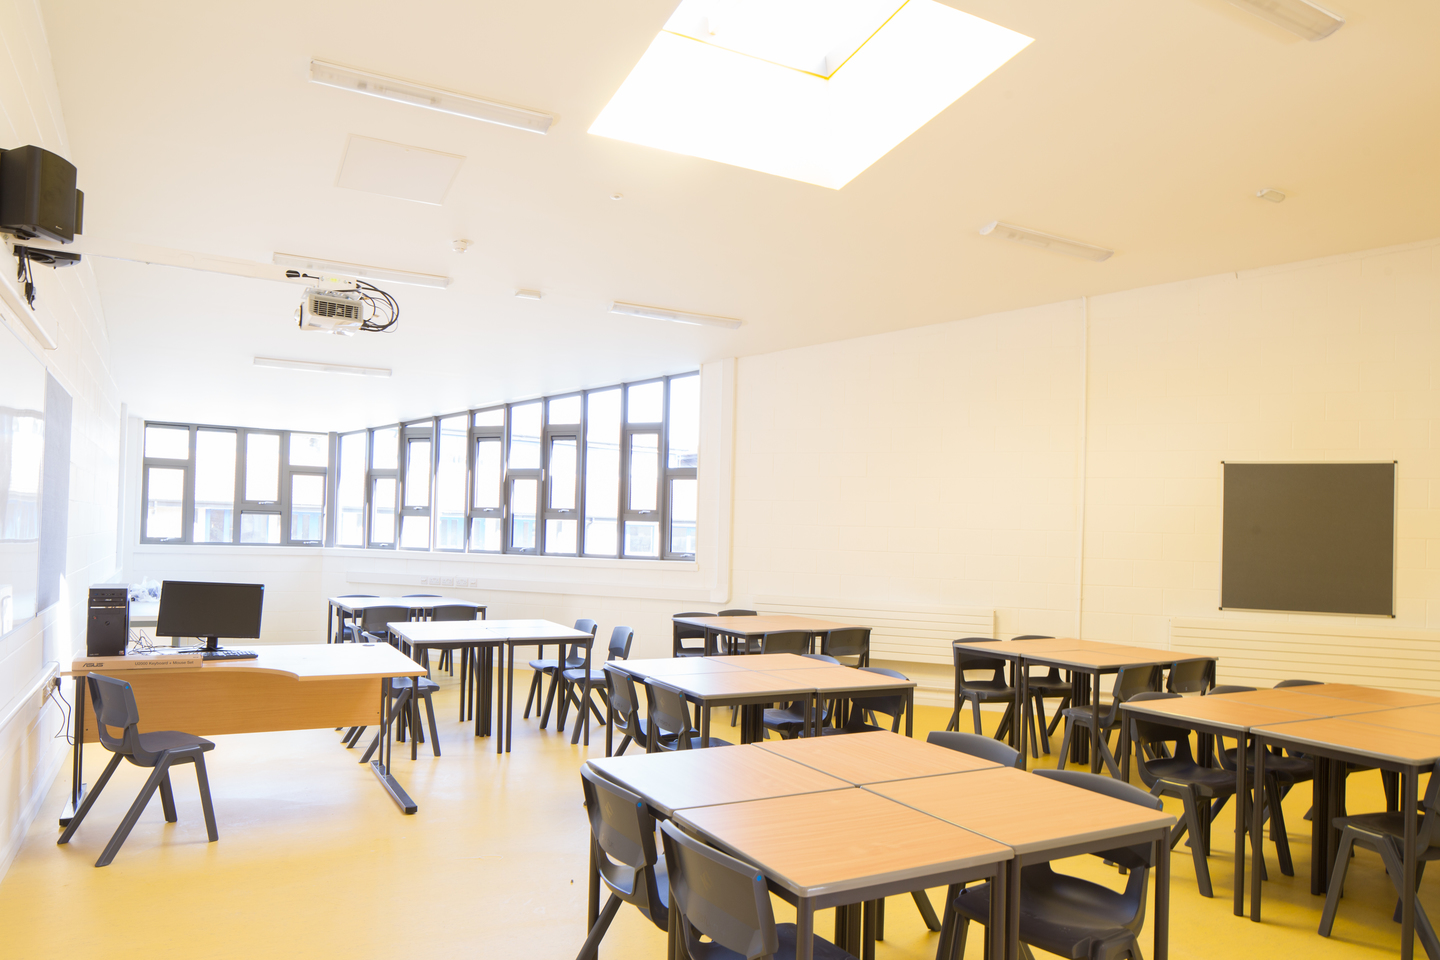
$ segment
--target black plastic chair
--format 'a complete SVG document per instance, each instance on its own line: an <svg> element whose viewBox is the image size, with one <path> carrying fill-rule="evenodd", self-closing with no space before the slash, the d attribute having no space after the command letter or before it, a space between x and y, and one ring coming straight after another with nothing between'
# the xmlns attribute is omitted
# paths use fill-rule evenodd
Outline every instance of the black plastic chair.
<svg viewBox="0 0 1440 960"><path fill-rule="evenodd" d="M656 821L640 797L605 779L586 766L581 771L586 810L591 829L591 871L589 883L588 935L576 960L591 960L598 956L598 947L622 903L631 903L660 930L669 929L669 880L656 848ZM602 910L598 902L601 883L611 894Z"/></svg>
<svg viewBox="0 0 1440 960"><path fill-rule="evenodd" d="M381 606L366 608L360 617L359 640L365 643L390 643L394 645L386 625L392 622L410 621L412 612L409 607L395 606Z"/></svg>
<svg viewBox="0 0 1440 960"><path fill-rule="evenodd" d="M1149 870L1154 866L1154 844L1145 843L1090 854L1129 871L1124 892L1117 892L1088 880L1056 872L1048 861L1021 866L1019 904L1019 936L1024 957L1030 946L1074 960L1142 960L1138 939L1144 925ZM950 942L952 958L963 955L968 922L986 923L989 917L991 885L987 882L963 889L949 898L946 929L959 922L955 936L942 932L941 950ZM1162 801L1131 785L1081 771L1036 770L1034 774L1159 811Z"/></svg>
<svg viewBox="0 0 1440 960"><path fill-rule="evenodd" d="M722 617L745 616L754 616L758 615L757 611L749 609L728 609L720 611L717 615Z"/></svg>
<svg viewBox="0 0 1440 960"><path fill-rule="evenodd" d="M1323 681L1317 681L1305 679L1286 679L1275 684L1274 689L1278 689L1314 685L1323 685Z"/></svg>
<svg viewBox="0 0 1440 960"><path fill-rule="evenodd" d="M1072 704L1072 682L1067 672L1057 667L1048 667L1043 675L1030 674L1027 678L1027 688L1030 694L1038 721L1038 731L1033 731L1043 748L1044 753L1050 754L1050 738L1062 720L1060 712ZM1047 698L1061 700L1047 724L1043 701ZM1012 638L1012 641L1054 639L1048 635L1021 635Z"/></svg>
<svg viewBox="0 0 1440 960"><path fill-rule="evenodd" d="M857 667L868 667L870 660L870 639L871 629L867 627L828 630L822 636L821 653L835 658L848 657L855 657Z"/></svg>
<svg viewBox="0 0 1440 960"><path fill-rule="evenodd" d="M887 729L893 733L899 733L906 706L906 698L899 694L878 694L851 698L849 714L842 729L822 728L823 734L867 732ZM909 677L888 668L860 667L861 672L872 673L908 681ZM875 724L875 714L891 717L889 728Z"/></svg>
<svg viewBox="0 0 1440 960"><path fill-rule="evenodd" d="M952 644L955 671L954 708L945 729L953 731L958 729L959 715L967 702L973 707L974 733L982 734L980 707L982 703L1005 702L1006 710L994 737L998 740L1004 737L1014 719L1014 705L1015 689L1004 679L1007 661L1001 658L986 656L979 644L999 642L989 638L967 638ZM990 679L970 680L966 675L968 671L991 672Z"/></svg>
<svg viewBox="0 0 1440 960"><path fill-rule="evenodd" d="M532 705L538 706L544 678L549 676L551 681L540 716L540 729L546 728L559 682L560 658L537 658L529 661L532 677L522 718L528 719ZM561 643L558 648L566 668L582 667L587 658L581 654L578 645L572 644L568 649ZM582 618L576 620L574 629L589 632L593 639L599 626L594 620Z"/></svg>
<svg viewBox="0 0 1440 960"><path fill-rule="evenodd" d="M359 642L358 629L355 617L346 618L343 612L340 619L340 630L333 642ZM340 599L373 599L378 595L364 594L348 594L340 595Z"/></svg>
<svg viewBox="0 0 1440 960"><path fill-rule="evenodd" d="M1136 666L1121 668L1117 673L1112 693L1112 700L1107 710L1099 716L1099 733L1098 742L1091 725L1093 708L1089 706L1073 706L1063 711L1065 730L1059 753L1058 769L1065 769L1071 741L1077 729L1081 730L1104 761L1113 778L1120 779L1120 770L1108 744L1108 734L1120 724L1119 705L1140 694L1157 690L1161 672L1159 666Z"/></svg>
<svg viewBox="0 0 1440 960"><path fill-rule="evenodd" d="M96 862L98 868L111 863L156 791L160 792L166 822L178 820L169 774L171 767L187 763L194 764L209 842L218 841L218 835L203 754L215 748L212 741L176 731L138 732L139 715L132 688L128 682L91 673L87 677L87 685L92 702L99 742L114 755L93 788L85 796L57 843L68 843L123 759L139 767L151 768L152 772ZM124 729L121 737L112 736L107 727Z"/></svg>
<svg viewBox="0 0 1440 960"><path fill-rule="evenodd" d="M648 750L652 752L659 750L683 750L732 745L727 741L713 737L703 741L692 723L687 702L682 694L652 680L645 683L649 729Z"/></svg>
<svg viewBox="0 0 1440 960"><path fill-rule="evenodd" d="M786 653L803 656L809 652L810 646L810 633L803 631L774 631L763 635L761 641L760 652L764 654L775 654Z"/></svg>
<svg viewBox="0 0 1440 960"><path fill-rule="evenodd" d="M432 697L439 689L439 685L425 677L400 677L391 679L389 694L392 699L391 714L395 726L397 742L405 742L408 734L411 740L411 759L417 759L418 744L425 742L424 734L420 724L419 705L422 698L430 731L433 755L439 758L441 754ZM382 729L374 738L361 758L360 763L367 763L378 748ZM356 746L367 728L359 727L350 739L349 746Z"/></svg>
<svg viewBox="0 0 1440 960"><path fill-rule="evenodd" d="M612 667L603 667L609 711L611 722L607 723L606 744L606 756L621 755L632 741L648 752L649 727L645 718L640 716L639 701L633 676L623 671ZM623 736L618 749L612 753L613 734L616 730Z"/></svg>
<svg viewBox="0 0 1440 960"><path fill-rule="evenodd" d="M673 637L672 642L672 657L693 656L703 656L708 654L708 639L709 631L702 627L673 622L673 618L687 618L716 616L712 613L703 611L693 611L674 614L672 620ZM684 640L701 640L700 646L685 645Z"/></svg>
<svg viewBox="0 0 1440 960"><path fill-rule="evenodd" d="M1253 692L1257 689L1255 687L1240 685L1218 685L1206 691L1202 691L1202 695L1218 695L1249 692Z"/></svg>
<svg viewBox="0 0 1440 960"><path fill-rule="evenodd" d="M606 718L599 706L590 699L591 690L605 690L606 682L603 666L577 667L567 668L561 672L562 693L557 718L557 731L563 733L569 708L572 704L583 711L582 705L587 703L597 722L605 724ZM612 629L612 634L607 647L606 662L628 659L634 636L634 630L627 626L617 626ZM571 744L577 743L580 737L583 717L577 717Z"/></svg>
<svg viewBox="0 0 1440 960"><path fill-rule="evenodd" d="M1179 660L1171 665L1166 680L1166 691L1180 694L1191 693L1204 694L1216 685L1216 661L1213 659Z"/></svg>
<svg viewBox="0 0 1440 960"><path fill-rule="evenodd" d="M1188 831L1199 891L1203 897L1214 897L1206 858L1210 851L1211 802L1234 796L1235 776L1232 770L1203 766L1195 760L1191 750L1188 730L1144 719L1132 714L1129 737L1135 748L1135 762L1141 780L1155 796L1168 796L1181 800L1183 807L1182 819L1172 831L1169 841L1172 849ZM1256 793L1262 800L1268 796L1273 801L1279 796L1274 775L1268 773L1264 790ZM1179 694L1158 692L1136 694L1134 701L1179 698ZM1157 747L1162 745L1173 748L1171 755L1147 758L1144 746ZM1280 835L1283 846L1282 865L1289 860L1288 844L1282 831Z"/></svg>
<svg viewBox="0 0 1440 960"><path fill-rule="evenodd" d="M430 620L436 622L456 622L471 621L479 619L479 608L466 604L445 604L432 609ZM453 659L454 648L441 648L441 657L437 669L447 670L453 675L454 664ZM428 650L424 662L428 669ZM462 665L462 676L465 669Z"/></svg>
<svg viewBox="0 0 1440 960"><path fill-rule="evenodd" d="M685 834L672 820L660 824L672 898L671 907L679 912L680 953L691 960L741 960L758 957L767 960L793 960L796 953L796 925L775 923L770 895L764 875L755 866L727 855ZM815 934L812 948L814 960L856 960L847 952Z"/></svg>
<svg viewBox="0 0 1440 960"><path fill-rule="evenodd" d="M932 731L927 736L928 743L996 762L1009 767L1024 769L1022 754L1008 745L986 736L954 731Z"/></svg>
<svg viewBox="0 0 1440 960"><path fill-rule="evenodd" d="M735 654L740 644L745 644L745 652L750 653L758 652L759 648L758 643L753 641L746 641L739 637L719 635L716 643L723 642L727 645L729 654ZM716 615L721 617L758 616L757 610L736 608L722 610Z"/></svg>
<svg viewBox="0 0 1440 960"><path fill-rule="evenodd" d="M1398 896L1403 896L1405 817L1399 812L1379 812L1334 818L1332 823L1342 831L1319 928L1320 935L1330 937L1354 847L1358 846L1378 853ZM1426 863L1440 858L1440 761L1432 769L1423 801L1416 842L1417 864L1415 911L1415 929L1429 958L1440 957L1440 941L1420 901L1418 890ZM1403 902L1397 900L1393 920L1400 923Z"/></svg>

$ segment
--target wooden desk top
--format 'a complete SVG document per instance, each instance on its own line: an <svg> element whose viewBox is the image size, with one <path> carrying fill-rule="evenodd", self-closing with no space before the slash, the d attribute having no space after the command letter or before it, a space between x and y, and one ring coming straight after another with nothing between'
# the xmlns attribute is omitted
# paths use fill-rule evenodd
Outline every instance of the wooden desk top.
<svg viewBox="0 0 1440 960"><path fill-rule="evenodd" d="M872 785L866 789L1012 847L1017 854L1035 853L1078 844L1131 836L1140 831L1171 826L1177 821L1172 815L1011 768L1002 767L968 773L910 779Z"/></svg>
<svg viewBox="0 0 1440 960"><path fill-rule="evenodd" d="M475 642L500 642L489 630L488 621L476 619L467 621L404 621L385 624L387 629L411 644Z"/></svg>
<svg viewBox="0 0 1440 960"><path fill-rule="evenodd" d="M594 640L591 634L542 619L516 619L514 620L489 620L481 621L486 627L491 638L508 642L529 643L554 643L559 642L589 644Z"/></svg>
<svg viewBox="0 0 1440 960"><path fill-rule="evenodd" d="M1090 646L1090 642L1071 638L1047 638L1043 639L1008 641L988 641L964 643L956 641L953 645L987 651L993 650L998 655L1012 658L1029 654L1063 650L1071 650L1084 649Z"/></svg>
<svg viewBox="0 0 1440 960"><path fill-rule="evenodd" d="M1372 712L1378 709L1376 705L1354 700L1347 700L1305 692L1317 688L1307 687L1265 689L1240 693L1222 694L1204 698L1268 706L1317 717L1342 716L1349 714Z"/></svg>
<svg viewBox="0 0 1440 960"><path fill-rule="evenodd" d="M917 777L924 777L998 768L1000 764L886 731L876 731L827 737L812 737L760 742L756 747L857 785Z"/></svg>
<svg viewBox="0 0 1440 960"><path fill-rule="evenodd" d="M1225 695L1130 702L1122 705L1122 709L1135 713L1175 719L1178 726L1184 726L1186 721L1197 721L1206 725L1241 732L1258 725L1285 723L1319 715L1237 700Z"/></svg>
<svg viewBox="0 0 1440 960"><path fill-rule="evenodd" d="M690 699L703 701L756 696L770 694L777 701L809 695L815 689L811 685L789 679L793 671L773 674L750 671L732 671L720 673L686 674L657 678L655 682L680 692Z"/></svg>
<svg viewBox="0 0 1440 960"><path fill-rule="evenodd" d="M1286 742L1321 748L1329 747L1348 756L1357 756L1376 760L1419 765L1429 764L1440 758L1440 733L1419 733L1411 730L1382 728L1352 716L1321 718L1277 725L1252 728L1255 733L1280 739Z"/></svg>
<svg viewBox="0 0 1440 960"><path fill-rule="evenodd" d="M199 668L165 668L138 666L127 670L123 664L116 664L94 672L106 674L121 673L176 677L193 676L198 672L224 671L238 673L266 673L287 676L303 682L308 681L423 676L427 670L388 644L331 644L318 643L291 645L254 645L257 659L203 662ZM93 671L73 669L65 672L65 676L79 676Z"/></svg>
<svg viewBox="0 0 1440 960"><path fill-rule="evenodd" d="M822 664L813 669L784 670L771 674L797 684L802 684L819 693L840 693L864 691L897 691L916 688L916 682L848 667Z"/></svg>
<svg viewBox="0 0 1440 960"><path fill-rule="evenodd" d="M592 759L586 762L598 773L642 797L666 817L680 809L850 788L848 783L751 745Z"/></svg>
<svg viewBox="0 0 1440 960"><path fill-rule="evenodd" d="M674 622L708 629L724 634L749 638L758 637L768 632L797 630L813 633L823 633L831 630L851 628L858 625L790 615L757 615L759 616L699 617L673 618Z"/></svg>
<svg viewBox="0 0 1440 960"><path fill-rule="evenodd" d="M1011 848L862 789L851 789L687 809L676 814L675 822L738 857L758 865L769 880L796 895L809 897L869 888L879 884L929 877L1008 860L1012 855Z"/></svg>
<svg viewBox="0 0 1440 960"><path fill-rule="evenodd" d="M817 667L833 665L794 654L785 653L781 654L745 654L730 656L709 657L704 659L720 662L730 663L740 669L769 672L799 669L812 669Z"/></svg>
<svg viewBox="0 0 1440 960"><path fill-rule="evenodd" d="M1432 705L1425 706L1385 709L1374 712L1348 715L1346 719L1359 723L1363 723L1394 730L1403 730L1423 734L1440 733L1440 709Z"/></svg>
<svg viewBox="0 0 1440 960"><path fill-rule="evenodd" d="M672 658L638 659L623 661L619 660L609 661L612 666L637 678L652 677L661 678L697 674L715 674L741 672L743 668L718 660L701 657L677 657Z"/></svg>
<svg viewBox="0 0 1440 960"><path fill-rule="evenodd" d="M1093 644L1079 649L1059 650L1026 654L1026 658L1040 663L1082 669L1112 670L1127 666L1162 665L1180 661L1208 658L1201 655L1134 646Z"/></svg>
<svg viewBox="0 0 1440 960"><path fill-rule="evenodd" d="M1440 697L1384 689L1352 684L1319 684L1319 685L1288 688L1327 697L1360 701L1380 706L1395 708L1428 705L1440 705Z"/></svg>
<svg viewBox="0 0 1440 960"><path fill-rule="evenodd" d="M413 610L455 605L476 607L481 610L486 609L485 605L455 598L439 596L435 597L328 597L329 604L348 613L355 613L371 607L384 606L393 606L406 607Z"/></svg>

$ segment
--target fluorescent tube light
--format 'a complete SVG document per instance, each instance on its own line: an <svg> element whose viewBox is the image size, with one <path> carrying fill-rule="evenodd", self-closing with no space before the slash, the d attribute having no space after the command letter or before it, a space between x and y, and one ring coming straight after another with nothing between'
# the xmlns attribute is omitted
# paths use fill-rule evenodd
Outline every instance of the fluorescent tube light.
<svg viewBox="0 0 1440 960"><path fill-rule="evenodd" d="M542 292L538 290L521 289L515 291L514 296L517 298L537 301L542 299Z"/></svg>
<svg viewBox="0 0 1440 960"><path fill-rule="evenodd" d="M547 133L555 118L548 114L378 75L318 60L312 59L310 63L310 82L398 102L541 134Z"/></svg>
<svg viewBox="0 0 1440 960"><path fill-rule="evenodd" d="M253 357L254 366L270 368L371 377L389 378L393 374L391 369L307 361L260 357Z"/></svg>
<svg viewBox="0 0 1440 960"><path fill-rule="evenodd" d="M991 235L1097 262L1105 260L1112 256L1114 251L1093 245L998 221L993 221L980 229L980 235Z"/></svg>
<svg viewBox="0 0 1440 960"><path fill-rule="evenodd" d="M675 322L686 324L710 326L732 329L738 329L742 324L740 320L671 310L649 306L622 302L613 302L608 311L612 314Z"/></svg>
<svg viewBox="0 0 1440 960"><path fill-rule="evenodd" d="M343 262L325 260L276 252L271 259L275 265L322 273L329 272L345 276L445 289L450 281L449 277Z"/></svg>
<svg viewBox="0 0 1440 960"><path fill-rule="evenodd" d="M1344 18L1306 0L1229 0L1232 4L1295 34L1309 41L1316 41L1328 37L1345 24Z"/></svg>

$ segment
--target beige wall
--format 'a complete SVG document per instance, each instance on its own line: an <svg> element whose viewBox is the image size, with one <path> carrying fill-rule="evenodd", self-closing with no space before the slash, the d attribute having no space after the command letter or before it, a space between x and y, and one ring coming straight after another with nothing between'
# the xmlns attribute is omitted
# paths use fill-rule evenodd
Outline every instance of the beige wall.
<svg viewBox="0 0 1440 960"><path fill-rule="evenodd" d="M58 342L58 348L48 352L21 324L14 308L13 261L7 252L0 256L0 275L8 289L0 300L0 318L38 355L74 399L66 576L59 602L0 640L0 719L11 717L0 729L0 871L9 865L41 800L65 759L65 740L54 737L61 728L61 712L44 701L45 691L31 692L53 664L69 662L72 649L83 644L86 592L91 583L108 581L116 575L121 431L121 404L109 370L109 346L96 285L88 263L58 271L37 267L38 300L34 320ZM0 48L0 146L35 144L69 157L69 149L40 13L31 0L0 0L0 35L7 41Z"/></svg>

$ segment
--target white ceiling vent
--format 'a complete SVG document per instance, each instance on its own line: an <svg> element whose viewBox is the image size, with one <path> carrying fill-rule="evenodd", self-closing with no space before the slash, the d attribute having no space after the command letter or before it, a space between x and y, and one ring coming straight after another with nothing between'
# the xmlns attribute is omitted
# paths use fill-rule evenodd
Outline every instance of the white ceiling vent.
<svg viewBox="0 0 1440 960"><path fill-rule="evenodd" d="M442 203L465 157L351 134L336 183L340 187L437 205Z"/></svg>

